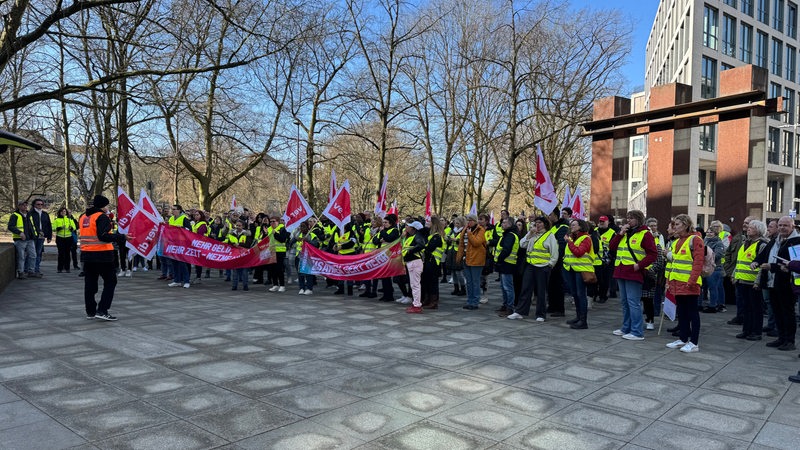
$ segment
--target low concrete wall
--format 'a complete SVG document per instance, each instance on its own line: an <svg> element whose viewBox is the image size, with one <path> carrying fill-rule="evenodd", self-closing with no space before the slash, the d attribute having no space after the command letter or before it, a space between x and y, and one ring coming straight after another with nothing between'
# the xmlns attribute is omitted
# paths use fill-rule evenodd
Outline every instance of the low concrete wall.
<svg viewBox="0 0 800 450"><path fill-rule="evenodd" d="M0 243L0 293L15 279L16 273L15 248L12 243Z"/></svg>

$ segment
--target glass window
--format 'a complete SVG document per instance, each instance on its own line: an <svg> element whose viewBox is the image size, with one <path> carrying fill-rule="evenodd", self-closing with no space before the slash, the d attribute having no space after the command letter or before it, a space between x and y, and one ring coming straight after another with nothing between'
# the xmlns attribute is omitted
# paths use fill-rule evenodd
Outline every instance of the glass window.
<svg viewBox="0 0 800 450"><path fill-rule="evenodd" d="M721 63L720 66L720 71L724 71L735 68L731 65L726 63Z"/></svg>
<svg viewBox="0 0 800 450"><path fill-rule="evenodd" d="M697 206L704 206L705 202L706 192L706 175L707 171L700 169L698 176L698 189Z"/></svg>
<svg viewBox="0 0 800 450"><path fill-rule="evenodd" d="M715 171L709 171L708 174L709 183L708 190L708 207L715 207L716 173Z"/></svg>
<svg viewBox="0 0 800 450"><path fill-rule="evenodd" d="M782 70L783 46L782 41L772 38L772 52L771 59L772 57L771 73L774 75L779 76L783 75Z"/></svg>
<svg viewBox="0 0 800 450"><path fill-rule="evenodd" d="M735 57L736 47L736 19L724 13L723 17L722 40L722 53L729 56Z"/></svg>
<svg viewBox="0 0 800 450"><path fill-rule="evenodd" d="M793 140L794 134L790 131L784 130L783 135L783 140L781 150L780 160L780 164L786 167L792 167L792 166L794 139Z"/></svg>
<svg viewBox="0 0 800 450"><path fill-rule="evenodd" d="M700 139L699 146L700 150L704 151L715 152L715 142L716 124L711 124L709 125L704 125L700 126Z"/></svg>
<svg viewBox="0 0 800 450"><path fill-rule="evenodd" d="M767 69L768 53L768 37L765 32L757 31L756 51L755 60L755 65Z"/></svg>
<svg viewBox="0 0 800 450"><path fill-rule="evenodd" d="M774 0L773 7L773 28L783 33L784 6L784 0Z"/></svg>
<svg viewBox="0 0 800 450"><path fill-rule="evenodd" d="M642 157L644 154L644 138L634 138L632 144L632 157Z"/></svg>
<svg viewBox="0 0 800 450"><path fill-rule="evenodd" d="M769 0L757 0L757 17L759 21L765 24L769 25Z"/></svg>
<svg viewBox="0 0 800 450"><path fill-rule="evenodd" d="M741 26L740 53L740 57L741 61L747 64L752 63L752 41L753 31L752 27L743 23Z"/></svg>
<svg viewBox="0 0 800 450"><path fill-rule="evenodd" d="M783 91L781 85L773 82L771 82L769 88L769 98L776 98L781 96ZM776 120L782 120L782 114L773 114L769 116Z"/></svg>
<svg viewBox="0 0 800 450"><path fill-rule="evenodd" d="M717 10L706 5L704 8L703 41L704 46L711 48L716 50L718 45L718 12Z"/></svg>
<svg viewBox="0 0 800 450"><path fill-rule="evenodd" d="M751 17L753 17L753 0L742 0L741 5L741 11Z"/></svg>
<svg viewBox="0 0 800 450"><path fill-rule="evenodd" d="M787 44L786 49L786 74L785 78L790 81L794 82L796 74L796 58L797 52L795 48Z"/></svg>
<svg viewBox="0 0 800 450"><path fill-rule="evenodd" d="M795 96L795 92L793 89L785 88L784 93L785 104L784 106L787 113L784 120L790 124L794 124L795 122L796 103Z"/></svg>
<svg viewBox="0 0 800 450"><path fill-rule="evenodd" d="M775 164L779 164L780 136L780 129L773 127L769 127L768 136L767 148L768 152L768 163Z"/></svg>
<svg viewBox="0 0 800 450"><path fill-rule="evenodd" d="M767 184L767 210L770 212L779 212L781 209L780 205L783 194L783 182L776 180L769 180Z"/></svg>
<svg viewBox="0 0 800 450"><path fill-rule="evenodd" d="M792 3L788 3L787 12L786 30L786 34L793 39L797 39L797 5Z"/></svg>
<svg viewBox="0 0 800 450"><path fill-rule="evenodd" d="M724 2L725 4L734 8L736 8L737 4L736 0L724 0Z"/></svg>
<svg viewBox="0 0 800 450"><path fill-rule="evenodd" d="M701 98L707 99L716 97L717 77L717 61L711 58L704 56L702 57L701 78Z"/></svg>

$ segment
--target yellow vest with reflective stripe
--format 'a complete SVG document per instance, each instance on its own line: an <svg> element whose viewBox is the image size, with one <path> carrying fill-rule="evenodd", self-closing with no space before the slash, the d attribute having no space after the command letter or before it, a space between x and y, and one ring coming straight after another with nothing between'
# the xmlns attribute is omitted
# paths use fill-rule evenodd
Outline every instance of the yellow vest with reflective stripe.
<svg viewBox="0 0 800 450"><path fill-rule="evenodd" d="M441 263L442 257L446 248L446 244L440 234L441 245L433 250L432 255L435 260L437 265ZM438 232L428 236L428 241L429 243L433 236L438 235Z"/></svg>
<svg viewBox="0 0 800 450"><path fill-rule="evenodd" d="M17 216L17 221L16 228L24 233L24 226L23 219L21 214L17 212L13 212L10 216ZM29 212L28 217L34 237L38 237L32 216ZM12 232L12 239L20 239L21 235Z"/></svg>
<svg viewBox="0 0 800 450"><path fill-rule="evenodd" d="M188 217L184 214L183 213L176 218L174 216L170 216L168 220L168 224L172 226L184 227L185 220L188 220Z"/></svg>
<svg viewBox="0 0 800 450"><path fill-rule="evenodd" d="M335 241L337 245L340 245L350 241L350 230L341 235L335 235ZM352 254L356 252L355 246L350 248L340 248L338 252L340 255Z"/></svg>
<svg viewBox="0 0 800 450"><path fill-rule="evenodd" d="M612 228L607 228L606 231L601 234L599 232L599 228L597 229L601 246L601 252L607 252L609 249L610 241L615 233Z"/></svg>
<svg viewBox="0 0 800 450"><path fill-rule="evenodd" d="M565 249L565 254L563 262L564 268L570 270L577 272L594 272L593 262L596 257L593 247L590 241L590 250L582 256L580 257L575 256L571 251L568 244ZM574 243L575 246L579 246L585 239L591 239L589 235L582 235Z"/></svg>
<svg viewBox="0 0 800 450"><path fill-rule="evenodd" d="M53 221L52 225L53 231L60 227L63 228L61 231L56 231L56 237L64 238L68 238L72 236L72 232L76 230L74 222L68 217L67 216L63 217L56 217Z"/></svg>
<svg viewBox="0 0 800 450"><path fill-rule="evenodd" d="M279 242L276 240L274 240L274 234L285 226L282 224L278 224L275 228L269 227L267 230L270 241L270 243L274 242L274 250L277 252L286 252L286 242Z"/></svg>
<svg viewBox="0 0 800 450"><path fill-rule="evenodd" d="M535 265L548 264L550 259L550 254L547 248L545 248L543 244L546 240L548 236L552 235L552 229L545 232L535 241L532 249L527 252L526 260L528 264Z"/></svg>
<svg viewBox="0 0 800 450"><path fill-rule="evenodd" d="M756 280L759 270L760 269L751 269L750 265L754 260L756 256L759 241L756 241L745 249L744 243L739 249L734 274L734 279L752 283Z"/></svg>
<svg viewBox="0 0 800 450"><path fill-rule="evenodd" d="M241 235L237 236L237 235L233 233L227 234L225 242L230 244L237 243L241 245L245 243L247 238L247 235L243 232Z"/></svg>
<svg viewBox="0 0 800 450"><path fill-rule="evenodd" d="M302 232L298 232L298 233L295 238L296 240L294 246L295 246L296 254L298 255L301 253L304 242L304 235Z"/></svg>
<svg viewBox="0 0 800 450"><path fill-rule="evenodd" d="M671 244L671 250L673 258L669 272L668 280L674 280L682 282L688 282L691 273L693 262L692 249L694 240L698 236L690 235L684 242L679 250L676 248L678 240L674 240ZM702 277L697 276L697 284L702 286Z"/></svg>
<svg viewBox="0 0 800 450"><path fill-rule="evenodd" d="M512 265L516 265L519 248L519 238L516 233L510 232L514 237L514 242L511 253L506 257L504 262ZM499 263L498 258L502 250L501 241L502 243L502 237L498 242L496 246L495 259L495 263Z"/></svg>
<svg viewBox="0 0 800 450"><path fill-rule="evenodd" d="M646 229L637 232L631 236L630 242L629 243L627 234L624 235L618 245L616 255L615 266L621 265L633 265L645 258L646 254L641 245L645 234L651 232ZM632 255L636 255L636 262L634 259Z"/></svg>
<svg viewBox="0 0 800 450"><path fill-rule="evenodd" d="M206 222L205 221L201 221L193 224L192 225L192 232L197 233L201 225L206 225L206 230L204 236L209 236L210 234L210 228Z"/></svg>
<svg viewBox="0 0 800 450"><path fill-rule="evenodd" d="M452 227L448 225L444 230L443 237L444 239L444 236L450 236L452 233ZM453 248L453 243L446 243L445 246L446 246L446 250Z"/></svg>

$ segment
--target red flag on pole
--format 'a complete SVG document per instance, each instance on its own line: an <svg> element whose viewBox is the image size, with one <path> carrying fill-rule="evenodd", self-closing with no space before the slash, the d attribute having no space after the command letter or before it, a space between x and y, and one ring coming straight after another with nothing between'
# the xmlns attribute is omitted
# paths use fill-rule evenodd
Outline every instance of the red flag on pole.
<svg viewBox="0 0 800 450"><path fill-rule="evenodd" d="M138 208L134 202L122 188L118 186L117 203L117 220L119 232L124 234L128 232L128 228L131 220L138 209Z"/></svg>
<svg viewBox="0 0 800 450"><path fill-rule="evenodd" d="M329 196L329 203L334 198L337 193L336 180L335 172L333 168L331 171L330 183Z"/></svg>
<svg viewBox="0 0 800 450"><path fill-rule="evenodd" d="M390 208L387 213L388 214L393 214L398 215L399 213L398 206L397 208L397 203L396 198L392 203L391 207Z"/></svg>
<svg viewBox="0 0 800 450"><path fill-rule="evenodd" d="M330 219L333 223L337 225L342 233L344 230L344 226L350 222L351 210L351 205L349 187L350 189L349 180L345 180L345 181L336 193L324 210L322 214Z"/></svg>
<svg viewBox="0 0 800 450"><path fill-rule="evenodd" d="M376 216L383 217L387 214L386 210L387 194L388 173L384 178L378 197L375 207L374 212Z"/></svg>
<svg viewBox="0 0 800 450"><path fill-rule="evenodd" d="M534 205L545 214L549 214L558 206L558 202L554 186L551 180L546 167L541 147L537 143L537 158L536 183L534 201Z"/></svg>
<svg viewBox="0 0 800 450"><path fill-rule="evenodd" d="M492 210L490 214L490 223L491 225L495 225L494 211Z"/></svg>
<svg viewBox="0 0 800 450"><path fill-rule="evenodd" d="M572 197L572 203L571 208L573 211L573 217L581 220L585 220L585 211L584 204L582 198L580 187L576 187L575 193Z"/></svg>
<svg viewBox="0 0 800 450"><path fill-rule="evenodd" d="M313 216L313 211L295 185L292 184L285 212L283 218L286 230L290 232L300 225L304 221Z"/></svg>
<svg viewBox="0 0 800 450"><path fill-rule="evenodd" d="M561 208L570 207L571 207L573 197L572 196L570 192L570 188L568 184L566 188L563 200L562 199L562 204Z"/></svg>
<svg viewBox="0 0 800 450"><path fill-rule="evenodd" d="M141 188L139 199L137 204L138 208L142 210L146 213L152 216L154 220L158 223L163 222L162 216L154 202L150 199L146 192L144 188Z"/></svg>
<svg viewBox="0 0 800 450"><path fill-rule="evenodd" d="M429 184L427 188L425 200L425 220L429 222L432 216L432 204L430 184Z"/></svg>

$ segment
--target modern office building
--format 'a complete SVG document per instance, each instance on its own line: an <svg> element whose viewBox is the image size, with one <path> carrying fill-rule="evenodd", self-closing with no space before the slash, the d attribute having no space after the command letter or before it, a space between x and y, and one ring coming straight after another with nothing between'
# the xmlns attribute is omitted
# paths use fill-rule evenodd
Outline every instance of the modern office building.
<svg viewBox="0 0 800 450"><path fill-rule="evenodd" d="M688 88L670 94L677 103L701 102L715 108L713 100L731 94L730 87L721 94L720 81L725 70L751 65L765 69L742 73L769 98L783 97L783 114L774 114L753 122L754 129L748 131L749 147L744 149L747 163L747 175L738 181L746 183L745 213L767 218L780 217L798 209L798 191L796 173L800 135L797 110L800 81L798 70L798 2L791 0L661 0L650 34L646 51L645 91L634 96L620 114L633 114L665 106L663 98L655 100L654 94L667 84ZM677 150L688 150L685 174L677 172L672 181L671 214L684 209L704 228L711 220L718 219L738 226L742 217L724 209L717 202L719 191L724 185L717 178L719 168L732 162L720 153L722 122L707 119L707 113L690 127L669 135ZM624 210L648 206L648 168L655 163L647 150L663 141L649 132L615 140L613 153L617 160L621 152L627 152L626 169L615 167L610 197L611 210ZM734 77L728 77L728 86L732 85Z"/></svg>

